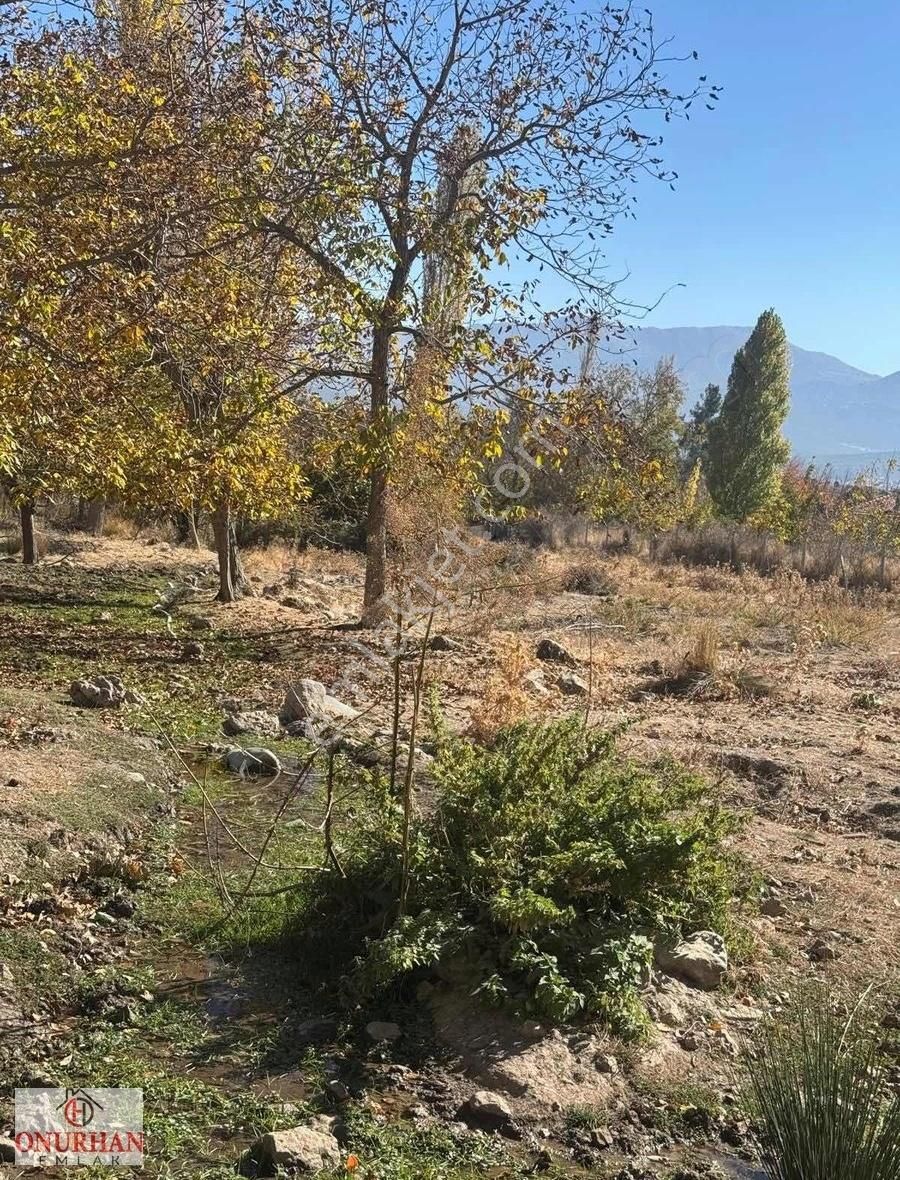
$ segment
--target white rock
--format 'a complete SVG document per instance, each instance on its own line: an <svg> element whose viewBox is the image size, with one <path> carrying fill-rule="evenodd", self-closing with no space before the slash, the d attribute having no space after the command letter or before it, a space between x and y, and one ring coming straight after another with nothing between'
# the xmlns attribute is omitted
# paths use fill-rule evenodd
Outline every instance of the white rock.
<svg viewBox="0 0 900 1180"><path fill-rule="evenodd" d="M281 770L281 765L279 760L273 752L262 747L249 747L245 749L232 749L225 754L224 761L228 769L243 776L250 775L272 775L279 774Z"/></svg>
<svg viewBox="0 0 900 1180"><path fill-rule="evenodd" d="M677 1028L683 1025L687 1019L684 1011L674 998L664 993L658 993L647 999L647 1007L651 1015L656 1022L670 1028Z"/></svg>
<svg viewBox="0 0 900 1180"><path fill-rule="evenodd" d="M557 678L557 684L560 690L566 695L586 695L589 690L588 683L581 677L574 673L566 673Z"/></svg>
<svg viewBox="0 0 900 1180"><path fill-rule="evenodd" d="M680 977L700 988L711 989L719 985L728 969L728 955L724 940L717 932L700 930L671 949L658 944L655 950L656 963L664 973Z"/></svg>
<svg viewBox="0 0 900 1180"><path fill-rule="evenodd" d="M541 667L530 671L524 675L523 680L524 684L539 696L545 697L550 695L550 691L547 686L545 680L545 672Z"/></svg>
<svg viewBox="0 0 900 1180"><path fill-rule="evenodd" d="M274 1167L304 1173L317 1173L324 1169L337 1167L341 1161L340 1146L333 1132L334 1120L325 1116L319 1116L307 1124L281 1131L271 1132L261 1137L255 1146L254 1151L263 1167Z"/></svg>
<svg viewBox="0 0 900 1180"><path fill-rule="evenodd" d="M92 678L78 679L72 681L69 687L69 695L76 706L88 708L103 708L116 707L128 699L128 693L119 677L99 675Z"/></svg>
<svg viewBox="0 0 900 1180"><path fill-rule="evenodd" d="M484 1090L480 1090L473 1093L469 1098L466 1104L469 1113L480 1121L497 1124L509 1121L512 1117L512 1111L509 1105L502 1096L494 1092Z"/></svg>
<svg viewBox="0 0 900 1180"><path fill-rule="evenodd" d="M359 715L357 711L337 698L330 695L322 683L311 679L304 679L291 686L288 690L281 708L281 719L286 724L309 719L352 719Z"/></svg>
<svg viewBox="0 0 900 1180"><path fill-rule="evenodd" d="M373 1021L366 1025L366 1032L370 1039L376 1042L398 1040L402 1034L402 1031L399 1025L393 1022Z"/></svg>

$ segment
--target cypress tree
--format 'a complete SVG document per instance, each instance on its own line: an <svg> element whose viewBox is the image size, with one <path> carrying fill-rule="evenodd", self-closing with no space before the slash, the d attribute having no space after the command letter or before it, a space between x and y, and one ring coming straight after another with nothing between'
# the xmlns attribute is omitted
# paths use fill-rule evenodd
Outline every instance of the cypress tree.
<svg viewBox="0 0 900 1180"><path fill-rule="evenodd" d="M711 383L706 386L703 397L692 409L684 427L681 449L680 467L684 477L688 476L699 463L705 464L707 446L710 426L721 410L722 399L719 385Z"/></svg>
<svg viewBox="0 0 900 1180"><path fill-rule="evenodd" d="M780 470L789 456L790 448L782 434L782 427L789 408L789 347L782 322L773 309L762 313L746 343L736 352L721 410L709 427L706 476L710 494L720 515L726 519L742 522L766 505L777 491Z"/></svg>

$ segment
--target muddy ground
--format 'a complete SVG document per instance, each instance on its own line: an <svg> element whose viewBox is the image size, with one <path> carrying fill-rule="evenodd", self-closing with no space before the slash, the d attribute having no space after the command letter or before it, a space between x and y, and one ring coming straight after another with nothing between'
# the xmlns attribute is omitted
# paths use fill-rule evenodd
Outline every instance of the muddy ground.
<svg viewBox="0 0 900 1180"><path fill-rule="evenodd" d="M253 780L223 773L218 762L228 708L276 712L290 683L313 677L363 714L359 727L383 742L390 724L391 674L373 637L352 628L361 597L362 566L354 555L269 549L247 557L255 594L230 607L215 604L212 557L150 537L57 537L39 568L0 563L0 1133L10 1132L13 1085L132 1084L145 1088L151 1176L230 1176L260 1131L293 1125L315 1111L337 1116L342 1158L325 1174L382 1177L518 1176L532 1172L638 1177L755 1174L751 1138L740 1111L738 1058L752 1029L809 980L889 1005L900 995L900 623L895 596L853 597L833 585L655 563L589 548L541 554L498 547L479 555L433 617L426 673L453 728L485 737L509 720L582 711L599 725L624 725L622 746L639 758L669 752L704 773L746 821L735 843L762 905L746 915L747 943L721 988L709 994L657 975L646 992L655 1030L646 1046L620 1045L599 1029L524 1028L438 980L375 1011L344 1012L337 1000L342 964L334 963L334 1000L276 940L280 901L264 899L225 915L216 891L283 808L270 862L299 866L308 850L299 834L322 819L322 782L296 779L309 750L302 736L258 739L278 754L286 773ZM76 709L66 691L73 677L115 673L140 699L109 710ZM499 1134L472 1118L465 1105L476 1090L497 1092L511 1112ZM397 1023L398 1039L377 1042L364 1031L372 1019ZM263 872L255 887L303 878L297 867ZM569 662L537 657L545 638L563 646Z"/></svg>

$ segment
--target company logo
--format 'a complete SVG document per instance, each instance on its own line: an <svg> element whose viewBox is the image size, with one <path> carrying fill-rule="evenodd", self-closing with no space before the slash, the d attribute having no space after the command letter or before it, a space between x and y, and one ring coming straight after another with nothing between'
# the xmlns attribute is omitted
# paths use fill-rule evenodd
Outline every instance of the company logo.
<svg viewBox="0 0 900 1180"><path fill-rule="evenodd" d="M98 1110L102 1110L102 1106L96 1101L88 1091L80 1089L72 1092L61 1105L62 1112L66 1123L73 1127L85 1127L92 1123Z"/></svg>
<svg viewBox="0 0 900 1180"><path fill-rule="evenodd" d="M15 1098L15 1161L18 1166L48 1167L58 1165L71 1166L91 1164L134 1166L142 1164L144 1155L143 1098L141 1089L126 1088L66 1089L16 1089Z"/></svg>

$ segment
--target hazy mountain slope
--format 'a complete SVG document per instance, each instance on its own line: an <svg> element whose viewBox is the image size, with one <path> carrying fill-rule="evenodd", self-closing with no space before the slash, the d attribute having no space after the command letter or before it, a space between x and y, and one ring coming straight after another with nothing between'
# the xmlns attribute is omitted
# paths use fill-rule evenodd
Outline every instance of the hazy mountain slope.
<svg viewBox="0 0 900 1180"><path fill-rule="evenodd" d="M796 452L803 455L847 455L858 450L882 452L900 450L900 372L882 378L859 369L825 353L809 351L792 345L792 407L785 430ZM751 332L749 327L719 326L705 328L683 327L663 329L650 327L636 328L627 341L609 343L605 351L606 359L627 361L642 369L650 369L662 358L672 355L694 401L708 382L718 382L724 390L734 354Z"/></svg>

